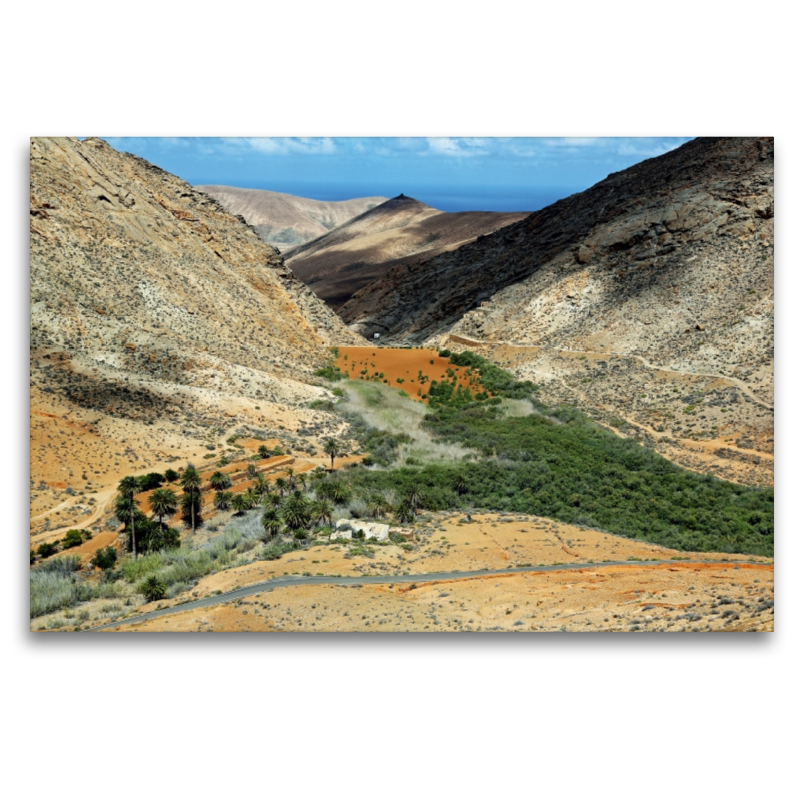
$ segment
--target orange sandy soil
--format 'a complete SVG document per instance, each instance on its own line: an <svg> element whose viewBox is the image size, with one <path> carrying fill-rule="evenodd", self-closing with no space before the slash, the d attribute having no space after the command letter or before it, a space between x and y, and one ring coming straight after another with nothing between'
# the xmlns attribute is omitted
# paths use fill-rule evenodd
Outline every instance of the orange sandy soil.
<svg viewBox="0 0 800 800"><path fill-rule="evenodd" d="M229 448L226 442L227 432L215 438L211 427L202 438L188 437L184 431L184 412L177 405L152 424L143 419L124 418L75 404L32 383L30 389L30 543L34 548L43 542L58 540L71 528L89 527L100 521L120 479L126 475L159 472L193 461L200 469L205 466L206 445L213 441L219 453ZM227 419L229 425L272 426L295 431L314 418L318 412L281 403L224 395L210 389L191 389L191 411L196 416L206 415ZM252 456L260 444L275 445L277 440L264 442L241 438L236 444ZM66 495L67 487L78 493Z"/></svg>
<svg viewBox="0 0 800 800"><path fill-rule="evenodd" d="M276 456L255 464L268 482L273 482L280 477L286 477L288 473L285 468L291 466L295 475L310 471L320 466L330 467L330 457L297 459L293 456ZM97 550L113 544L117 546L122 529L112 531L106 531L94 535L92 539L84 542L80 546L56 553L52 558L56 558L67 553L81 556L84 563L90 560ZM240 493L246 491L255 484L255 479L246 479L241 462L220 469L221 472L234 472L231 479L235 481L227 491L234 493ZM205 491L209 488L204 485L201 503L203 520L207 522L216 517L231 512L219 512L213 505L215 490ZM153 490L137 494L140 509L148 515L152 514L148 500ZM364 455L354 455L336 459L336 468L362 460ZM183 528L182 516L178 512L171 518L164 521L172 527ZM179 484L166 484L161 488L171 488L180 499L182 493ZM200 472L204 484L216 470ZM198 543L208 538L200 528ZM183 537L187 534L187 530L181 530Z"/></svg>
<svg viewBox="0 0 800 800"><path fill-rule="evenodd" d="M412 588L404 584L364 585L359 587L307 586L274 589L228 604L181 612L117 630L126 632L177 631L233 632L238 631L360 631L364 632L423 631L774 631L774 611L768 604L774 600L772 565L748 565L741 567L678 564L663 568L641 565L522 575L490 576L424 583Z"/></svg>
<svg viewBox="0 0 800 800"><path fill-rule="evenodd" d="M684 564L650 565L634 561L629 565L527 575L492 576L432 582L410 590L409 585L364 586L360 589L326 586L277 588L234 603L170 615L119 630L489 630L627 630L635 624L647 630L772 630L772 608L754 611L765 600L773 600L773 564L767 559L748 556L685 553L534 517L491 514L473 515L473 523L461 523L462 515L439 514L416 527L415 548L409 553L396 546L374 546L374 556L346 558L349 548L338 543L287 554L277 561L256 561L206 577L170 604L256 583L276 575L309 573L330 575L407 574L455 570L500 569L511 566L637 559L708 559L747 560L747 565ZM721 605L716 613L718 598L733 598L735 603ZM136 614L154 609L158 603L137 608ZM685 613L701 615L698 619L677 618ZM720 616L731 608L740 616Z"/></svg>
<svg viewBox="0 0 800 800"><path fill-rule="evenodd" d="M454 370L457 381L457 385L471 390L473 394L483 390L477 373L467 375L467 369L450 364L448 359L438 355L438 351L427 349L410 349L371 347L339 347L339 357L335 364L342 372L349 373L350 379L377 380L390 386L404 390L412 399L428 402L420 396L426 393L432 379L439 382L453 380L447 373L448 369ZM419 376L420 372L430 380L420 384ZM383 380L376 377L378 373L383 373ZM360 374L363 369L368 370L366 375Z"/></svg>

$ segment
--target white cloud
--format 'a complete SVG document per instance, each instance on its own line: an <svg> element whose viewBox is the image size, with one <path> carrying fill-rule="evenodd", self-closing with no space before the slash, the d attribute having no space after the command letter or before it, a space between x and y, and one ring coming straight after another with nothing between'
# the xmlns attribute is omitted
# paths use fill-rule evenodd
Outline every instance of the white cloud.
<svg viewBox="0 0 800 800"><path fill-rule="evenodd" d="M331 137L313 138L308 137L300 138L282 138L252 137L243 140L249 147L261 153L268 154L283 154L326 155L336 152L336 147Z"/></svg>
<svg viewBox="0 0 800 800"><path fill-rule="evenodd" d="M456 157L470 157L488 154L489 151L482 146L486 141L482 139L470 138L457 139L448 137L436 137L427 139L429 151L435 154Z"/></svg>
<svg viewBox="0 0 800 800"><path fill-rule="evenodd" d="M336 145L330 137L303 137L297 138L275 137L226 137L221 139L222 151L230 153L251 150L267 155L287 155L291 154L312 155L327 155L337 152Z"/></svg>

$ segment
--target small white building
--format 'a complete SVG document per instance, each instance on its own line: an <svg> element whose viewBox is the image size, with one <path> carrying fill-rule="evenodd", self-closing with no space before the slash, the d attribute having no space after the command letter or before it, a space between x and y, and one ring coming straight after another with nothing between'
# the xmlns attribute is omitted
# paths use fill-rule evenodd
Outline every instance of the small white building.
<svg viewBox="0 0 800 800"><path fill-rule="evenodd" d="M389 525L350 519L339 519L336 524L336 529L331 535L331 540L338 539L351 539L354 533L363 532L365 539L373 538L379 541L387 540L389 533Z"/></svg>

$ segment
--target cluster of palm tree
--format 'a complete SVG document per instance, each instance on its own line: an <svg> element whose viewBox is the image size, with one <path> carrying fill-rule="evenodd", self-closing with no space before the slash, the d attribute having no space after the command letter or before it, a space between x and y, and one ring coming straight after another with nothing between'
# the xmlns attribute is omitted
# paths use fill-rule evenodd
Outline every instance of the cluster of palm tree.
<svg viewBox="0 0 800 800"><path fill-rule="evenodd" d="M142 479L134 476L126 476L118 483L118 493L115 504L115 513L117 517L130 531L130 541L133 557L137 558L137 537L136 528L137 522L146 537L153 524L140 509L136 496L142 489ZM158 530L166 527L163 521L164 517L171 517L178 508L178 500L172 489L158 488L151 492L148 500L152 514L158 519Z"/></svg>
<svg viewBox="0 0 800 800"><path fill-rule="evenodd" d="M263 512L261 520L266 536L271 538L284 531L298 539L305 539L310 528L327 526L333 523L334 504L330 499L317 493L312 499L307 493L307 480L305 475L297 476L295 483L290 484L293 474L284 479L278 478L275 483L275 491L266 493L262 499ZM302 488L289 489L290 485Z"/></svg>

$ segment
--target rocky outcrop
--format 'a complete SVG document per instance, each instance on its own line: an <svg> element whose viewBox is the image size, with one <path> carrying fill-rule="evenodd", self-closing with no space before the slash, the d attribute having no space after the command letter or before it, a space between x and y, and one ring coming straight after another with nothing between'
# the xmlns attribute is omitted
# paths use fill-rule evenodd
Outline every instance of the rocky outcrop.
<svg viewBox="0 0 800 800"><path fill-rule="evenodd" d="M482 236L526 217L528 213L482 212L445 213L402 194L366 212L319 238L286 252L285 256L293 271L333 308L339 308L360 289L385 274L395 265L416 263L427 260L440 253L455 249Z"/></svg>
<svg viewBox="0 0 800 800"><path fill-rule="evenodd" d="M307 408L308 401L324 394L312 372L329 358L329 346L359 339L287 268L276 250L263 242L253 228L183 181L134 156L119 153L99 139L32 139L30 153L30 292L31 530L37 535L69 525L100 530L106 523L102 504L112 501L116 484L123 475L159 471L189 459L201 464L230 450L237 435L280 440L284 448L315 449L314 441L294 434L301 426L308 436L337 435L341 424Z"/></svg>
<svg viewBox="0 0 800 800"><path fill-rule="evenodd" d="M368 338L379 332L383 342L477 349L540 386L543 400L576 404L600 421L620 430L656 437L659 447L685 450L675 461L697 467L697 442L736 442L748 438L765 459L759 469L736 473L704 460L700 466L728 478L753 483L771 482L771 463L766 460L773 446L774 304L774 146L771 138L697 139L669 153L613 175L583 193L565 199L491 235L420 264L397 266L355 295L339 312L352 328Z"/></svg>
<svg viewBox="0 0 800 800"><path fill-rule="evenodd" d="M325 359L328 345L352 340L353 336L285 265L281 257L242 220L225 211L219 203L175 177L134 156L118 153L100 139L32 139L30 215L31 257L31 347L62 351L74 358L102 362L116 369L191 384L205 372L232 373L239 367L268 372L280 377L300 379Z"/></svg>
<svg viewBox="0 0 800 800"><path fill-rule="evenodd" d="M620 327L611 344L638 349L666 346L664 334L668 329L670 341L697 325L741 325L734 313L745 299L759 297L761 322L771 317L773 214L773 146L771 138L697 139L669 153L614 174L585 192L571 196L477 241L422 263L397 265L381 279L360 290L339 312L344 320L362 335L421 342L451 331L498 339L504 338L536 343L578 344L598 332ZM677 301L685 302L680 316L670 312ZM629 339L621 333L635 324L637 330Z"/></svg>

